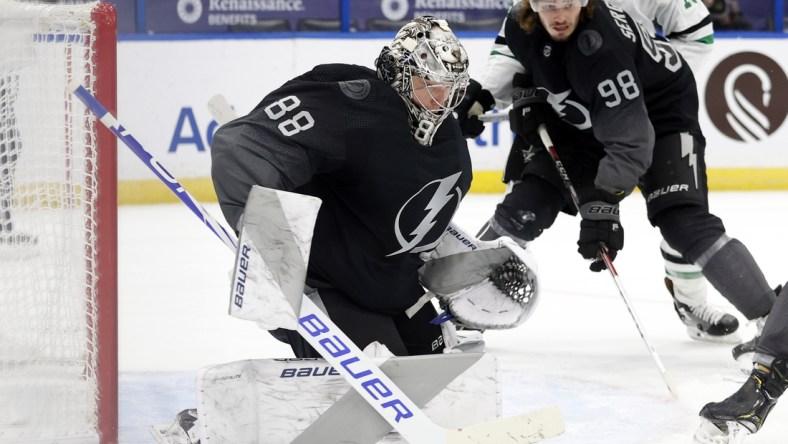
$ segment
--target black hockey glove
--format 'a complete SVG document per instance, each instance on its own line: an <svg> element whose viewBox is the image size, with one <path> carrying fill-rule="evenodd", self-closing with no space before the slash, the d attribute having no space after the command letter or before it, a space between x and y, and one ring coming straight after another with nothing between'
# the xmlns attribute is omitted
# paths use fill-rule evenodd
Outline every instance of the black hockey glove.
<svg viewBox="0 0 788 444"><path fill-rule="evenodd" d="M517 92L519 97L514 100L512 107L509 113L509 118L511 130L518 135L529 145L541 145L541 140L538 131L539 124L545 124L550 125L559 119L552 107L547 101L547 98L534 87L530 87Z"/></svg>
<svg viewBox="0 0 788 444"><path fill-rule="evenodd" d="M495 106L495 101L491 93L487 90L482 88L480 83L471 78L463 99L453 112L455 112L461 128L462 134L465 138L474 138L479 136L484 130L484 123L478 117L491 109Z"/></svg>
<svg viewBox="0 0 788 444"><path fill-rule="evenodd" d="M624 243L624 231L619 218L619 202L622 198L598 189L585 193L581 193L580 202L580 214L582 218L580 226L580 233L578 243L578 251L584 258L593 260L590 266L591 271L598 272L607 268L605 264L599 255L600 245L603 244L606 248L612 262L619 250L623 249Z"/></svg>

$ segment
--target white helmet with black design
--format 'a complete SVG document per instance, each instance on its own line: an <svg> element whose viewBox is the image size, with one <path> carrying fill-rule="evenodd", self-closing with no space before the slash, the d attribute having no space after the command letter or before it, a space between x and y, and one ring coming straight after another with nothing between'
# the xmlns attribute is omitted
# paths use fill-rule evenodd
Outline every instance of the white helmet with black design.
<svg viewBox="0 0 788 444"><path fill-rule="evenodd" d="M388 83L402 96L409 110L411 128L417 141L424 146L429 146L437 129L462 99L469 82L467 53L446 22L430 16L416 17L400 29L390 46L385 46L375 62L379 79Z"/></svg>

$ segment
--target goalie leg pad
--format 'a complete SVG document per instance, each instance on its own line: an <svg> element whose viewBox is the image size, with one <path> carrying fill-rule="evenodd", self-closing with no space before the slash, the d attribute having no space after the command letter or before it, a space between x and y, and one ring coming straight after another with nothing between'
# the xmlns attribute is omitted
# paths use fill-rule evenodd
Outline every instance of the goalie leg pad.
<svg viewBox="0 0 788 444"><path fill-rule="evenodd" d="M320 440L310 442L358 442L340 434L352 431L353 437L386 435L392 428L377 413L358 397L339 373L322 359L263 359L241 361L204 368L198 374L197 387L201 442L264 442L268 444L303 442L302 438L320 436ZM380 364L382 370L398 384L425 412L433 421L445 427L458 428L501 417L501 405L497 363L491 354L454 354L389 358ZM336 412L351 410L355 413L348 418L330 412L335 404L339 404Z"/></svg>

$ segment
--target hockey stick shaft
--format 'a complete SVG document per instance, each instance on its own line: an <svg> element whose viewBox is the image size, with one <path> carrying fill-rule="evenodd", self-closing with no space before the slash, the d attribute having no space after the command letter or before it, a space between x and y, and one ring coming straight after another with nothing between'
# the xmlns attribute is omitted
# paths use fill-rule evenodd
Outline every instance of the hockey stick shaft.
<svg viewBox="0 0 788 444"><path fill-rule="evenodd" d="M200 205L170 173L123 127L117 119L85 88L78 82L74 81L68 87L68 91L76 96L100 121L105 126L139 158L176 196L221 240L235 252L237 243L234 237Z"/></svg>
<svg viewBox="0 0 788 444"><path fill-rule="evenodd" d="M660 357L648 338L640 320L636 313L629 297L604 244L600 244L599 251L599 256L606 266L629 312L641 337L649 351L653 360L657 367L668 389L673 397L678 397L678 393ZM563 183L570 196L576 211L580 213L579 199L566 170L549 135L544 124L539 124L538 131L542 142L545 146L554 162Z"/></svg>
<svg viewBox="0 0 788 444"><path fill-rule="evenodd" d="M446 430L433 423L420 408L347 337L309 298L304 296L299 317L298 333L314 348L321 354L331 366L340 371L348 382L373 408L381 416L410 443L449 443Z"/></svg>
<svg viewBox="0 0 788 444"><path fill-rule="evenodd" d="M509 120L509 116L508 112L500 112L496 113L489 113L478 116L480 121L485 123L492 122L501 122Z"/></svg>

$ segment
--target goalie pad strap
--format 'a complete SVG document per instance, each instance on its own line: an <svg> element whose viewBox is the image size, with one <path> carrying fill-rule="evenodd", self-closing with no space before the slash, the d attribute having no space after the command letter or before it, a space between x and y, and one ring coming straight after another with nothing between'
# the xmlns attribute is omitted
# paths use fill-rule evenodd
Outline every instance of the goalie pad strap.
<svg viewBox="0 0 788 444"><path fill-rule="evenodd" d="M409 308L405 312L408 318L412 318L420 309L434 297L436 296L434 292L428 291L421 297Z"/></svg>

